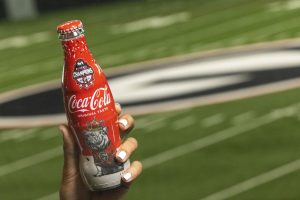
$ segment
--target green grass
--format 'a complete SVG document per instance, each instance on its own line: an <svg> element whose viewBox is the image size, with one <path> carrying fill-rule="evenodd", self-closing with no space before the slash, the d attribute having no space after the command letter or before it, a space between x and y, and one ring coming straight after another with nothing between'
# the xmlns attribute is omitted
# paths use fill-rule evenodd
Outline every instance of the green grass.
<svg viewBox="0 0 300 200"><path fill-rule="evenodd" d="M55 32L56 25L70 19L81 19L85 24L88 43L96 59L105 68L121 66L125 64L237 45L299 37L299 9L271 12L269 8L272 2L279 2L274 0L214 0L210 1L198 0L151 0L126 2L109 5L93 6L45 14L34 20L14 23L0 22L0 40L19 35L27 36L37 32L49 32L51 36L50 40L42 43L36 43L25 47L0 50L0 64L2 73L0 75L0 91L2 92L32 84L60 78L63 58L61 48ZM299 114L294 114L263 125L239 135L185 155L146 169L131 189L126 199L130 200L141 199L146 200L150 199L197 200L248 179L300 158L299 136ZM132 158L142 160L168 150L234 127L242 127L277 109L285 108L298 102L300 97L299 88L279 93L226 103L190 109L135 117L138 125L131 134L139 140L139 149ZM56 192L59 186L63 159L62 155L0 177L0 199L11 200L19 199L32 200ZM1 154L0 167L13 162L59 146L63 142L56 126L48 128L4 130L0 131L0 148ZM297 199L300 195L297 187L299 180L299 171L235 196L231 199ZM149 17L169 15L185 11L191 16L188 21L157 29L149 29L131 33L113 34L111 30L113 26ZM205 120L217 115L222 116L222 120L213 126L205 125ZM236 117L246 113L251 113L249 119L237 121ZM191 120L192 124L180 128L181 121Z"/></svg>
<svg viewBox="0 0 300 200"><path fill-rule="evenodd" d="M298 143L299 139L299 119L297 115L281 119L243 134L181 157L146 170L142 176L137 182L136 186L130 194L128 199L172 199L200 199L205 196L265 172L289 162L299 159L300 155L300 151ZM298 103L299 89L291 91L245 100L205 107L195 109L184 114L175 114L180 118L194 116L197 120L195 124L182 130L174 131L172 129L173 118L168 118L164 128L155 131L147 134L137 131L134 133L141 143L140 148L136 156L142 158L159 153L164 149L168 149L202 138L206 135L210 135L233 126L232 119L239 114L251 111L255 111L255 118L262 116L277 108L285 107L291 104ZM266 199L266 197L281 199L291 199L300 194L298 190L291 191L286 187L280 189L291 192L287 193L284 192L273 195L272 190L264 190L259 193L249 191L248 199ZM207 117L217 113L221 113L226 116L226 120L221 124L208 128L201 127L201 121ZM272 102L272 98L277 100L270 105L266 105L266 102ZM263 186L272 188L272 182Z"/></svg>

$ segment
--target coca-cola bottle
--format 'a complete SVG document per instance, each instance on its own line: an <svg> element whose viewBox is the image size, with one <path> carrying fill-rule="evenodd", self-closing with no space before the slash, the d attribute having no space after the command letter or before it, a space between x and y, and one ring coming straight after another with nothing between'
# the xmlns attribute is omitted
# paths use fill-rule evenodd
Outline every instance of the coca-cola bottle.
<svg viewBox="0 0 300 200"><path fill-rule="evenodd" d="M82 22L78 20L74 20L63 23L57 27L59 38L62 42L64 53L64 64L62 82L62 88L64 99L64 104L69 126L75 137L80 149L80 169L83 180L90 190L104 190L116 187L120 185L122 172L126 170L129 166L129 161L124 164L116 163L115 156L116 152L121 143L118 122L118 116L116 112L114 100L109 86L103 71L95 61L87 46Z"/></svg>

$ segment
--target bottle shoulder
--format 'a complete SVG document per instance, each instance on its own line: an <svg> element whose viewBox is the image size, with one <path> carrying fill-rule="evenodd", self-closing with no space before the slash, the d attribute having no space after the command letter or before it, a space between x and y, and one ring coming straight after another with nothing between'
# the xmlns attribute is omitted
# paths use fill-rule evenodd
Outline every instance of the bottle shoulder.
<svg viewBox="0 0 300 200"><path fill-rule="evenodd" d="M63 86L67 89L76 91L77 90L88 90L92 89L95 90L98 88L103 87L106 85L108 85L106 77L103 71L99 68L97 64L91 65L84 61L80 60L72 66L65 66L64 69L62 80Z"/></svg>

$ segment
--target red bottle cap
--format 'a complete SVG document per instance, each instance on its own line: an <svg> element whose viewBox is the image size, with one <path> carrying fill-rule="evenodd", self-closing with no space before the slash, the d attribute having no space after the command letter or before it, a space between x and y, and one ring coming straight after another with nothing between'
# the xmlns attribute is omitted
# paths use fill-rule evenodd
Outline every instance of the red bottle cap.
<svg viewBox="0 0 300 200"><path fill-rule="evenodd" d="M72 21L68 21L61 24L57 26L57 32L59 33L63 33L70 32L76 29L83 28L82 22L79 20L70 20Z"/></svg>

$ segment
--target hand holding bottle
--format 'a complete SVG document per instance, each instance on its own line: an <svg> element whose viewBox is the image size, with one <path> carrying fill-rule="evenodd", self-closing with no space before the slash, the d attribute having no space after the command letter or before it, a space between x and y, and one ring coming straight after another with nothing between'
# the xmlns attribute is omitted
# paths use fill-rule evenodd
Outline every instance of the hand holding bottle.
<svg viewBox="0 0 300 200"><path fill-rule="evenodd" d="M140 162L136 161L132 162L131 166L124 173L122 179L122 186L118 188L112 190L104 191L90 191L84 184L80 175L79 168L79 160L80 152L76 143L74 137L67 126L63 125L59 127L62 132L64 143L64 163L63 172L60 190L60 199L63 200L106 200L117 200L122 199L127 192L130 185L135 178L140 174L142 170L142 166ZM137 147L137 141L133 138L130 137L124 141L120 147L116 155L116 159L120 162L125 162ZM122 138L123 137L130 132L131 129L133 128L134 120L130 115L123 115L119 120L119 127ZM120 104L116 104L116 111L120 116L121 110Z"/></svg>
<svg viewBox="0 0 300 200"><path fill-rule="evenodd" d="M102 69L96 62L88 48L86 41L82 22L79 20L71 20L58 25L57 30L64 52L64 63L62 81L62 89L64 100L64 105L68 121L69 128L75 137L80 155L78 160L82 179L86 186L92 191L112 189L121 186L121 179L125 171L129 168L130 164L129 160L125 162L119 163L115 159L118 149L121 144L121 137L118 124L118 114L115 108L114 99L105 75Z"/></svg>

